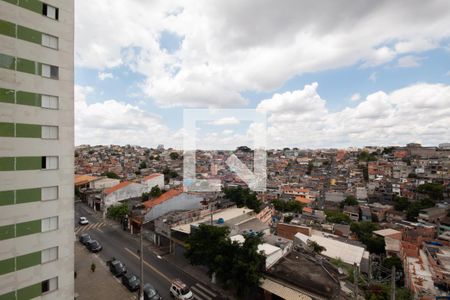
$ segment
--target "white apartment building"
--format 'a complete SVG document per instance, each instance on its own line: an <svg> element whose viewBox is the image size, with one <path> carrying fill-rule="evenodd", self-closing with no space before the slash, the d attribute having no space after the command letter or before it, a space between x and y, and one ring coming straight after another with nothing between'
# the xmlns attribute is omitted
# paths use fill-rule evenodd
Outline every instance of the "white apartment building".
<svg viewBox="0 0 450 300"><path fill-rule="evenodd" d="M74 171L74 32L74 0L0 0L0 300L45 299L74 299Z"/></svg>

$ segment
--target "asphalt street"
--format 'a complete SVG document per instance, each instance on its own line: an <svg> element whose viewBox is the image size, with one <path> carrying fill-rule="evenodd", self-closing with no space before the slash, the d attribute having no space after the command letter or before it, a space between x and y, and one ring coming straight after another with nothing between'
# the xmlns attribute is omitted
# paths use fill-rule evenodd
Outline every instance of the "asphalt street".
<svg viewBox="0 0 450 300"><path fill-rule="evenodd" d="M139 276L140 270L138 250L139 248L139 241L138 236L133 236L128 232L122 230L119 225L111 221L106 221L98 217L91 209L81 202L76 202L75 207L75 220L78 221L79 216L85 216L91 224L82 226L76 224L75 231L78 235L82 233L88 233L91 237L99 242L103 246L103 250L97 255L105 262L113 257L123 262L126 266L129 272ZM179 268L168 262L162 257L144 247L144 282L152 284L164 299L170 299L169 291L170 283L174 278L179 278L190 287L196 299L204 300L211 299L215 299L215 293L210 288L199 282Z"/></svg>

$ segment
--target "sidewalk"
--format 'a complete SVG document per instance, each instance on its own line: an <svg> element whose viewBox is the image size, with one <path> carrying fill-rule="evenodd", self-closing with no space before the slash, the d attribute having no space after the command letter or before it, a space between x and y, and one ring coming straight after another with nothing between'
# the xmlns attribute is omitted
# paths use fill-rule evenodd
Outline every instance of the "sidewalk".
<svg viewBox="0 0 450 300"><path fill-rule="evenodd" d="M131 293L111 274L102 260L97 255L90 253L79 243L75 241L75 271L77 275L75 279L75 291L77 300L108 299L136 299L136 294ZM91 263L95 263L96 267L95 272L91 271Z"/></svg>

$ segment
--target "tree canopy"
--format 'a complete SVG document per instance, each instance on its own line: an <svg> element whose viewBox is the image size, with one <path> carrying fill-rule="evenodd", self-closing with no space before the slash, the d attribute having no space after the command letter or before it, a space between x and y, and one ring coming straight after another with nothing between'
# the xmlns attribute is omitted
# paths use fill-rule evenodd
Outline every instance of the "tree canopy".
<svg viewBox="0 0 450 300"><path fill-rule="evenodd" d="M158 185L155 185L155 186L151 188L149 195L153 198L156 198L160 196L161 194L162 196L162 192Z"/></svg>
<svg viewBox="0 0 450 300"><path fill-rule="evenodd" d="M245 242L241 245L237 242L232 242L228 237L230 232L227 227L218 227L210 225L202 224L193 231L187 241L185 255L189 260L191 264L198 265L203 265L209 268L209 274L215 273L220 282L227 288L233 287L241 298L249 295L253 290L259 286L265 266L265 257L256 249L262 240L260 235L249 235L245 236Z"/></svg>
<svg viewBox="0 0 450 300"><path fill-rule="evenodd" d="M419 185L417 189L419 193L428 195L429 198L433 200L442 200L443 198L444 187L442 184L434 183L424 183L426 184Z"/></svg>
<svg viewBox="0 0 450 300"><path fill-rule="evenodd" d="M239 186L237 187L227 187L222 189L226 197L233 202L239 207L245 206L253 210L258 213L261 209L262 201L258 200L255 192L251 192L249 188L243 188Z"/></svg>
<svg viewBox="0 0 450 300"><path fill-rule="evenodd" d="M116 220L120 220L124 217L129 214L129 209L127 204L125 203L121 203L120 205L116 205L108 207L107 212L107 216L111 218Z"/></svg>
<svg viewBox="0 0 450 300"><path fill-rule="evenodd" d="M115 179L120 179L120 177L115 173L111 171L109 171L102 174L108 178Z"/></svg>
<svg viewBox="0 0 450 300"><path fill-rule="evenodd" d="M326 220L331 223L344 224L350 224L351 222L351 220L349 216L341 212L337 211L326 210L325 212L326 216Z"/></svg>
<svg viewBox="0 0 450 300"><path fill-rule="evenodd" d="M169 154L171 159L174 160L178 159L180 156L177 152L172 152Z"/></svg>
<svg viewBox="0 0 450 300"><path fill-rule="evenodd" d="M286 201L282 200L273 200L272 203L277 211L284 212L290 212L297 213L301 213L304 206L303 204L295 200L290 200Z"/></svg>

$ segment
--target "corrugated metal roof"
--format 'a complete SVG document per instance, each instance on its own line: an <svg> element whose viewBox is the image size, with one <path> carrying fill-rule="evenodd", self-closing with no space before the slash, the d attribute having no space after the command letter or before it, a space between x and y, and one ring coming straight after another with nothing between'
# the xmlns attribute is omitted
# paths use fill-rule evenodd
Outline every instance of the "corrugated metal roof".
<svg viewBox="0 0 450 300"><path fill-rule="evenodd" d="M265 278L262 283L260 287L265 290L282 298L288 300L312 300L312 298L307 295L300 292L289 287L276 282L271 280L267 278Z"/></svg>

